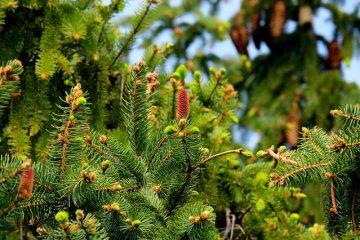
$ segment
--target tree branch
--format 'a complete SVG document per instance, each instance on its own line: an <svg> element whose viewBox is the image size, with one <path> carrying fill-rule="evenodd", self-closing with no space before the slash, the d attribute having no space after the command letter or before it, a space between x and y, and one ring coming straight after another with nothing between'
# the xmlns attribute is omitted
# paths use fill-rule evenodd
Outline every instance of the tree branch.
<svg viewBox="0 0 360 240"><path fill-rule="evenodd" d="M198 168L202 167L204 165L208 162L218 157L219 157L230 154L235 153L241 154L244 150L241 148L239 149L231 150L216 154L209 157L198 163L191 168L191 171L193 171Z"/></svg>
<svg viewBox="0 0 360 240"><path fill-rule="evenodd" d="M271 149L267 149L268 154L272 157L279 162L282 162L286 164L289 164L297 166L299 165L298 163L290 159L286 158L283 157L276 153Z"/></svg>
<svg viewBox="0 0 360 240"><path fill-rule="evenodd" d="M150 8L152 4L152 1L150 1L146 7L146 8L141 18L135 27L119 52L116 56L111 63L109 67L110 70L112 67L123 53L126 50L134 36L140 31L140 28L145 18L149 12Z"/></svg>
<svg viewBox="0 0 360 240"><path fill-rule="evenodd" d="M305 166L288 173L281 177L277 176L275 179L275 180L270 181L270 184L276 185L277 184L280 182L285 182L283 181L290 177L299 173L307 170L310 169L316 168L329 165L332 163L330 162L323 162L325 163L321 163Z"/></svg>

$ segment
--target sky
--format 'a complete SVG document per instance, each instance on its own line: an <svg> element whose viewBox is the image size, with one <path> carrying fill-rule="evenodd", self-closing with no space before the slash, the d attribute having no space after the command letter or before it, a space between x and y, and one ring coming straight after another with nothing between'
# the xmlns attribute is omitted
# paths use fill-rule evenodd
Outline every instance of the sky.
<svg viewBox="0 0 360 240"><path fill-rule="evenodd" d="M313 28L316 33L324 36L327 40L331 40L334 28L330 21L331 13L323 8L314 14L313 23ZM219 56L225 58L230 57L235 58L239 55L229 37L226 41L217 42L214 46L208 46L203 50L206 52L211 52L215 53ZM344 66L346 65L342 63L342 73L345 80L351 82L355 82L360 86L360 55L356 56L353 56L349 67ZM218 14L219 18L225 21L229 21L232 16L239 10L241 1L237 0L223 0L221 3L220 10ZM123 12L119 17L124 17L133 14L147 0L127 0L127 5ZM269 50L264 43L261 45L261 49L257 50L251 41L248 48L250 58L253 58L260 54L267 53ZM346 0L344 5L339 6L341 9L347 12L353 12L355 5L360 4L360 0ZM130 57L130 62L134 63L141 59L143 55L142 51L135 48ZM156 38L156 43L160 45L167 42L171 42L171 34L165 34L160 37ZM296 27L296 23L287 21L286 31L291 31ZM324 45L319 44L319 53L326 56L327 51ZM193 44L190 50L194 55L199 46L200 45ZM171 3L175 6L179 4L182 0L172 0ZM208 11L208 5L203 4L203 11ZM190 19L186 20L190 22L194 20L189 18ZM105 3L111 0L104 0Z"/></svg>

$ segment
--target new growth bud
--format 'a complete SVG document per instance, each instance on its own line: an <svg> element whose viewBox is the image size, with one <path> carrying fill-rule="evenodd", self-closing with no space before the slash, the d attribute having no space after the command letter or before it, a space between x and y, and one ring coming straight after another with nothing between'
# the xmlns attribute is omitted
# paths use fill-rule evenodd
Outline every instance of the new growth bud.
<svg viewBox="0 0 360 240"><path fill-rule="evenodd" d="M18 192L19 196L25 199L28 199L32 197L32 194L34 182L34 172L32 167L30 167L27 171L23 172L20 179L20 183L18 188Z"/></svg>
<svg viewBox="0 0 360 240"><path fill-rule="evenodd" d="M177 119L179 120L184 118L185 120L189 116L190 108L189 100L187 92L185 89L183 89L179 91L178 96L177 115Z"/></svg>
<svg viewBox="0 0 360 240"><path fill-rule="evenodd" d="M64 223L68 221L69 220L69 216L68 212L64 211L62 211L58 212L55 216L55 220L60 223Z"/></svg>

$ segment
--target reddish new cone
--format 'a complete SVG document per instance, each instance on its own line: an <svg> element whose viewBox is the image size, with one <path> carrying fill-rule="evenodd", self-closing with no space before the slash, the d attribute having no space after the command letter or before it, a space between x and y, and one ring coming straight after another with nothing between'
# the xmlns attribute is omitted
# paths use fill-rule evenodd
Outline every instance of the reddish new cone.
<svg viewBox="0 0 360 240"><path fill-rule="evenodd" d="M185 119L188 117L190 109L189 100L187 93L188 92L184 89L183 89L178 92L178 97L177 114L177 119L179 120L184 118Z"/></svg>
<svg viewBox="0 0 360 240"><path fill-rule="evenodd" d="M19 183L18 193L22 198L27 199L31 198L32 196L33 187L34 181L34 172L32 167L30 167L27 171L23 172L20 179L20 185Z"/></svg>

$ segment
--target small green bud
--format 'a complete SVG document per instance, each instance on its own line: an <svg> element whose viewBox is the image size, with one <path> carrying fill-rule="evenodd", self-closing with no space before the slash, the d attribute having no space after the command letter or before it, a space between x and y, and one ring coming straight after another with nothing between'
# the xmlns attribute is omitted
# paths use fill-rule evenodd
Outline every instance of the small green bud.
<svg viewBox="0 0 360 240"><path fill-rule="evenodd" d="M262 185L268 182L269 178L269 174L265 172L260 171L260 172L257 173L255 177L255 182L261 185Z"/></svg>
<svg viewBox="0 0 360 240"><path fill-rule="evenodd" d="M185 65L181 64L183 65L180 65L177 67L175 72L179 74L180 80L184 80L186 77L188 73L188 71Z"/></svg>
<svg viewBox="0 0 360 240"><path fill-rule="evenodd" d="M332 110L331 109L330 114L334 116L338 116L343 114L341 110L334 109L336 110Z"/></svg>
<svg viewBox="0 0 360 240"><path fill-rule="evenodd" d="M241 54L241 61L245 62L246 60L247 62L248 58L244 53L242 56Z"/></svg>
<svg viewBox="0 0 360 240"><path fill-rule="evenodd" d="M109 166L110 162L110 160L106 160L102 162L102 165L107 166Z"/></svg>
<svg viewBox="0 0 360 240"><path fill-rule="evenodd" d="M129 219L128 217L125 221L126 223L130 223L131 221L130 217Z"/></svg>
<svg viewBox="0 0 360 240"><path fill-rule="evenodd" d="M224 76L225 76L227 72L225 68L221 68L220 71L221 75Z"/></svg>
<svg viewBox="0 0 360 240"><path fill-rule="evenodd" d="M290 215L290 219L297 221L299 220L300 216L300 215L296 213L293 213Z"/></svg>
<svg viewBox="0 0 360 240"><path fill-rule="evenodd" d="M165 47L167 51L169 51L173 49L174 45L173 43L167 43Z"/></svg>
<svg viewBox="0 0 360 240"><path fill-rule="evenodd" d="M256 154L257 157L263 157L268 153L262 150L259 150Z"/></svg>
<svg viewBox="0 0 360 240"><path fill-rule="evenodd" d="M278 148L278 152L281 153L285 151L286 150L286 146L281 146Z"/></svg>
<svg viewBox="0 0 360 240"><path fill-rule="evenodd" d="M229 158L228 163L231 168L235 168L239 166L240 166L240 164L238 160L234 159L230 159Z"/></svg>
<svg viewBox="0 0 360 240"><path fill-rule="evenodd" d="M260 199L257 200L255 205L256 209L256 210L260 212L264 210L266 206L266 204L264 200L260 198Z"/></svg>
<svg viewBox="0 0 360 240"><path fill-rule="evenodd" d="M173 125L169 125L164 129L164 133L166 134L170 134L173 133L177 131L177 128Z"/></svg>
<svg viewBox="0 0 360 240"><path fill-rule="evenodd" d="M136 220L132 222L132 225L134 226L138 226L142 223L141 222L140 220Z"/></svg>
<svg viewBox="0 0 360 240"><path fill-rule="evenodd" d="M180 74L178 72L174 72L173 74L172 72L172 76L171 74L172 78L173 78L177 80L180 80L181 78Z"/></svg>
<svg viewBox="0 0 360 240"><path fill-rule="evenodd" d="M192 128L188 129L188 132L194 134L198 134L200 131L198 127L190 127Z"/></svg>
<svg viewBox="0 0 360 240"><path fill-rule="evenodd" d="M202 147L199 149L202 154L204 155L208 155L210 151L208 150L210 149Z"/></svg>
<svg viewBox="0 0 360 240"><path fill-rule="evenodd" d="M197 70L197 71L194 72L194 79L199 82L201 81L202 76L201 72Z"/></svg>
<svg viewBox="0 0 360 240"><path fill-rule="evenodd" d="M62 211L58 212L55 216L55 220L60 223L64 223L68 221L69 219L69 214L65 211Z"/></svg>
<svg viewBox="0 0 360 240"><path fill-rule="evenodd" d="M70 115L69 118L70 121L74 121L75 119L74 115Z"/></svg>
<svg viewBox="0 0 360 240"><path fill-rule="evenodd" d="M305 127L302 127L301 131L303 132L301 133L307 134L309 131L309 129Z"/></svg>
<svg viewBox="0 0 360 240"><path fill-rule="evenodd" d="M246 151L242 151L241 154L247 157L252 157L253 155L253 153L248 150L244 150Z"/></svg>
<svg viewBox="0 0 360 240"><path fill-rule="evenodd" d="M216 76L217 72L215 68L211 67L209 69L210 74L213 74L211 75Z"/></svg>
<svg viewBox="0 0 360 240"><path fill-rule="evenodd" d="M82 163L82 168L85 169L85 168L89 167L89 163L85 162Z"/></svg>
<svg viewBox="0 0 360 240"><path fill-rule="evenodd" d="M75 213L76 216L79 216L84 214L84 211L80 209L77 209Z"/></svg>
<svg viewBox="0 0 360 240"><path fill-rule="evenodd" d="M81 96L77 98L76 101L76 105L79 106L85 105L87 102L86 98Z"/></svg>
<svg viewBox="0 0 360 240"><path fill-rule="evenodd" d="M183 132L179 132L178 135L179 138L181 138L185 136L185 133Z"/></svg>
<svg viewBox="0 0 360 240"><path fill-rule="evenodd" d="M194 190L193 189L190 193L191 196L196 196L200 194L196 191Z"/></svg>

